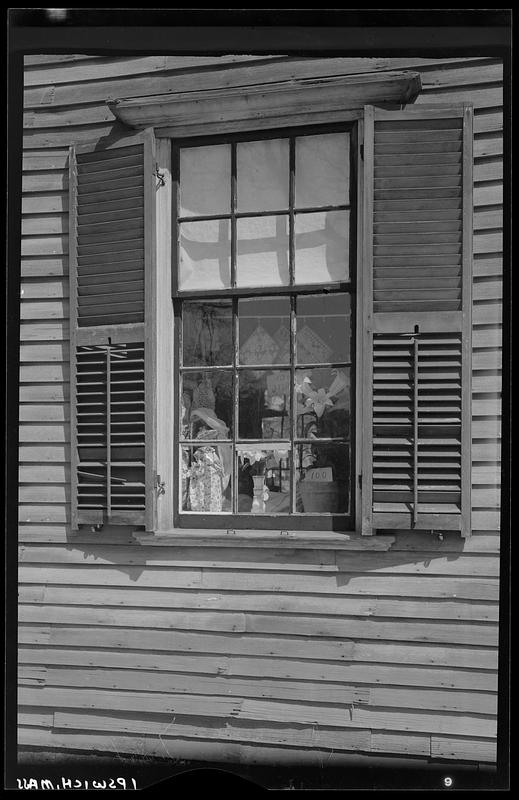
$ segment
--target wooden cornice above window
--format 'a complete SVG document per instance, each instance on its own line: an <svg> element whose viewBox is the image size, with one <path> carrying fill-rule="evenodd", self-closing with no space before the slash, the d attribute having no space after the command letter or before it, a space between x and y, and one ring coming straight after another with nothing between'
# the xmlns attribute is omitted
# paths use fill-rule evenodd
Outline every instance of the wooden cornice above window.
<svg viewBox="0 0 519 800"><path fill-rule="evenodd" d="M183 92L171 92L166 94L106 100L107 104L117 119L132 128L141 129L153 127L157 136L176 137L219 134L239 130L252 130L355 119L366 104L400 106L413 102L421 90L420 74L415 72L387 72L293 80L217 89Z"/></svg>

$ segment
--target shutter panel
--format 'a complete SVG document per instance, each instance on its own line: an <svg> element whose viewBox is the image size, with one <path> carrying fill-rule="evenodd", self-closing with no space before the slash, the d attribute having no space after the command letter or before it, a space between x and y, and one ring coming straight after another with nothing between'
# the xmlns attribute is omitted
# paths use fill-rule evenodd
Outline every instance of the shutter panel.
<svg viewBox="0 0 519 800"><path fill-rule="evenodd" d="M72 528L77 529L80 524L112 524L149 525L153 494L149 465L152 459L153 437L145 435L153 429L153 394L150 376L153 360L149 342L151 280L154 273L154 223L155 185L152 136L147 132L131 144L99 150L89 146L72 148L70 155L70 268L71 368L71 476Z"/></svg>
<svg viewBox="0 0 519 800"><path fill-rule="evenodd" d="M363 378L363 442L362 531L367 535L377 528L460 530L464 536L470 534L471 412L471 360L472 108L465 106L415 106L395 112L366 106L364 119L363 304L364 373Z"/></svg>

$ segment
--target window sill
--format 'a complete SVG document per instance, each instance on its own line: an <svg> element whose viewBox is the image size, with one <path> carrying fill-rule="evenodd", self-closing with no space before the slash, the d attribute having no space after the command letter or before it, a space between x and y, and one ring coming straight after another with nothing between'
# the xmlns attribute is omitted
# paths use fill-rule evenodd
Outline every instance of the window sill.
<svg viewBox="0 0 519 800"><path fill-rule="evenodd" d="M162 532L134 531L133 536L140 544L153 546L220 547L244 547L265 548L270 547L292 549L322 549L372 551L388 551L395 541L395 535L362 536L358 533L337 533L309 531L292 531L238 530L234 531L195 529L175 529Z"/></svg>

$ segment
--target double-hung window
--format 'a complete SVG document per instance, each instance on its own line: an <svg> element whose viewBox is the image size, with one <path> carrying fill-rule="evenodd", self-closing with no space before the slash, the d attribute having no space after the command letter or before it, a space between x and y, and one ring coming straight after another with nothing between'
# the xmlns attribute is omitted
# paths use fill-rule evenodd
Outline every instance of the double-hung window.
<svg viewBox="0 0 519 800"><path fill-rule="evenodd" d="M387 107L361 104L352 85L328 87L271 88L286 93L288 107L270 106L270 94L252 93L266 114L262 120L239 93L229 92L227 116L213 108L214 96L174 99L170 117L163 119L170 97L125 100L123 112L143 129L155 113L155 126L126 141L72 148L70 162L71 433L72 526L109 523L143 526L150 532L190 529L358 530L367 535L379 528L458 530L469 535L471 499L472 109L464 105ZM414 78L385 78L406 104ZM312 97L312 120L305 120L295 99L308 90ZM362 94L387 91L372 78L362 85ZM178 109L177 128L167 127ZM317 125L319 107L327 124Z"/></svg>
<svg viewBox="0 0 519 800"><path fill-rule="evenodd" d="M354 186L350 128L303 129L183 144L173 149L173 162L178 184L176 216L176 257L173 270L177 326L176 343L176 515L181 526L213 526L260 527L349 528L353 520L354 342L355 283Z"/></svg>

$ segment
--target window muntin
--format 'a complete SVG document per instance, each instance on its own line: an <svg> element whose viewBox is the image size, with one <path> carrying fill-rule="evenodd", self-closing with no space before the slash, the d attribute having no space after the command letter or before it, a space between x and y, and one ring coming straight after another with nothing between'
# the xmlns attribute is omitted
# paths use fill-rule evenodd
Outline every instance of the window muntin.
<svg viewBox="0 0 519 800"><path fill-rule="evenodd" d="M214 145L179 148L177 317L178 321L177 510L179 524L217 524L215 517L222 515L222 525L251 525L251 514L295 527L314 527L323 516L329 527L350 527L352 519L353 430L351 341L353 330L354 295L350 277L350 133L336 130L331 132L298 132L292 136L250 137ZM215 155L215 167L208 166L210 199L204 199L196 152ZM213 175L218 174L222 184L216 191ZM225 162L228 168L227 182L220 172ZM215 198L221 203L216 213Z"/></svg>
<svg viewBox="0 0 519 800"><path fill-rule="evenodd" d="M178 148L178 270L176 290L177 294L252 288L260 289L350 282L350 132L301 133L281 138L256 138L213 145L182 147Z"/></svg>

